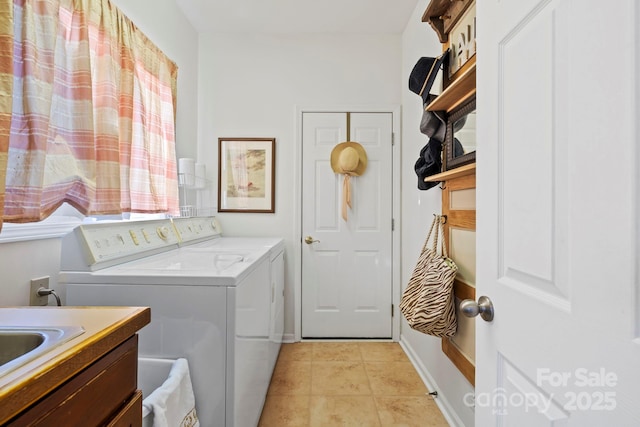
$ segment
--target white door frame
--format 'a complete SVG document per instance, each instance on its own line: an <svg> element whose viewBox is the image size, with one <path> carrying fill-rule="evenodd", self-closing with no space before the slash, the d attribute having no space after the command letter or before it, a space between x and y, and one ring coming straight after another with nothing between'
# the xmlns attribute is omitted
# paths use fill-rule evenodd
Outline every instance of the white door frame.
<svg viewBox="0 0 640 427"><path fill-rule="evenodd" d="M338 106L306 107L296 106L295 112L296 128L294 138L295 177L294 182L294 214L293 233L295 250L293 255L294 267L294 341L301 341L302 301L302 258L301 254L302 236L301 225L302 199L302 113L352 112L359 113L374 113L379 112L392 113L393 134L393 155L392 164L393 170L392 201L394 225L392 236L392 302L394 306L394 315L392 319L392 341L398 341L400 337L400 313L399 308L401 287L400 282L401 277L400 260L400 245L401 227L400 223L401 185L401 170L400 129L401 121L399 105L376 105L372 106L354 105Z"/></svg>

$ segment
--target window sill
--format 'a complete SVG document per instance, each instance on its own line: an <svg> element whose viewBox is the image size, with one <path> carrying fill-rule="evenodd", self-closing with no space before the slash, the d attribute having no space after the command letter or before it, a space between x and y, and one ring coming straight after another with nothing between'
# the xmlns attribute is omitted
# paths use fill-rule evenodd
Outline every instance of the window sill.
<svg viewBox="0 0 640 427"><path fill-rule="evenodd" d="M10 223L4 223L0 232L0 243L6 243L24 241L42 240L61 237L71 231L73 228L82 223L81 219L76 217L58 216L53 216L44 221L31 223L18 224Z"/></svg>
<svg viewBox="0 0 640 427"><path fill-rule="evenodd" d="M129 213L114 215L95 216L85 217L74 208L65 203L60 208L49 217L43 221L28 223L3 223L0 233L0 244L5 243L24 241L29 241L59 238L72 231L75 227L84 223L107 222L114 222L136 220L165 219L169 217L165 214L151 214Z"/></svg>

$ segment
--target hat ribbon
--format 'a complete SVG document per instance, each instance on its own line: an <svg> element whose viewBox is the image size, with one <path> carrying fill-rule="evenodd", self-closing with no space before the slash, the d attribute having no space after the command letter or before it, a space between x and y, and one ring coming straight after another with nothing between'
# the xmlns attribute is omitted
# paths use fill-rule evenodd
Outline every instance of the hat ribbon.
<svg viewBox="0 0 640 427"><path fill-rule="evenodd" d="M350 174L344 174L343 187L342 215L342 218L347 222L347 206L352 209L351 199L351 195Z"/></svg>

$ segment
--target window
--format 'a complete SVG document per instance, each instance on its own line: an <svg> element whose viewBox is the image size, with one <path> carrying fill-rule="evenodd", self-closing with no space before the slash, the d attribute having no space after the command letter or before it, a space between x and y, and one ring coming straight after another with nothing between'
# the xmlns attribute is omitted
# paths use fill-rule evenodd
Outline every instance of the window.
<svg viewBox="0 0 640 427"><path fill-rule="evenodd" d="M175 215L179 213L177 173L175 150L175 110L177 67L125 16L106 0L91 3L91 8L84 2L62 2L51 0L20 0L8 5L4 1L0 11L11 19L0 21L0 35L3 40L2 55L11 54L12 67L0 68L0 93L13 95L0 99L0 119L10 130L9 134L0 134L0 204L4 193L3 220L7 222L41 222L66 202L83 215L125 215L148 214Z"/></svg>

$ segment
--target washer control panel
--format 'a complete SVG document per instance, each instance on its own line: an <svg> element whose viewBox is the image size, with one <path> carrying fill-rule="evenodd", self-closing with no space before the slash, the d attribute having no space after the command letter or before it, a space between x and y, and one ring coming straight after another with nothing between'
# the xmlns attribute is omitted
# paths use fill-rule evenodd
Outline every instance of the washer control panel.
<svg viewBox="0 0 640 427"><path fill-rule="evenodd" d="M213 238L221 237L221 228L216 218L214 217L186 217L184 218L174 218L173 221L174 226L180 238L180 245L186 245Z"/></svg>
<svg viewBox="0 0 640 427"><path fill-rule="evenodd" d="M161 252L178 247L179 237L171 221L166 220L131 221L85 224L76 227L73 231L63 238L62 247L62 264L63 270L71 266L78 271L82 265L85 269L93 270ZM78 260L84 260L83 264Z"/></svg>

